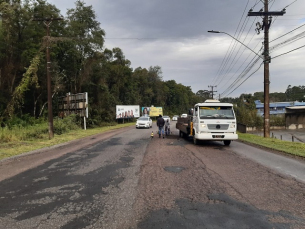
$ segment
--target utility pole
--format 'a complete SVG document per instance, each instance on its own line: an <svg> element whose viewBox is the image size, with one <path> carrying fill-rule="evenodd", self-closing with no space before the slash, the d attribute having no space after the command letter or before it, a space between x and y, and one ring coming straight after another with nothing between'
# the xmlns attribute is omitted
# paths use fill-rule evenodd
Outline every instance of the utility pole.
<svg viewBox="0 0 305 229"><path fill-rule="evenodd" d="M257 12L252 12L251 9L248 13L248 16L264 16L263 20L263 24L262 26L258 28L258 34L260 29L264 29L264 53L263 51L264 57L264 137L269 139L270 135L270 119L269 98L269 88L270 84L269 77L269 65L271 58L269 55L269 31L272 20L272 16L282 16L285 14L285 10L276 12L273 12L269 11L269 5L268 7L269 0L264 0L264 13L263 11Z"/></svg>
<svg viewBox="0 0 305 229"><path fill-rule="evenodd" d="M51 140L54 136L53 119L52 100L51 82L50 67L51 69L50 52L50 29L49 29L52 22L56 20L64 20L61 18L34 18L33 21L43 21L47 28L46 47L46 51L47 67L46 72L47 70L47 81L48 101L48 112L49 140Z"/></svg>
<svg viewBox="0 0 305 229"><path fill-rule="evenodd" d="M212 93L212 100L214 96L214 92L218 92L213 90L215 88L213 87L218 87L216 86L209 86L211 85L207 86L212 88L211 93L212 91L211 95Z"/></svg>

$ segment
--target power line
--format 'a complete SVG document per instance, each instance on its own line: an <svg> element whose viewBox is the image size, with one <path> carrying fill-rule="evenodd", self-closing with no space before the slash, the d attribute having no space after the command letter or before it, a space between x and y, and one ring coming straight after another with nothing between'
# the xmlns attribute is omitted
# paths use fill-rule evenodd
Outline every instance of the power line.
<svg viewBox="0 0 305 229"><path fill-rule="evenodd" d="M289 32L288 32L285 34L284 34L281 36L277 38L270 41L270 43L285 36L300 28L304 26L305 26L305 24L302 25L294 29Z"/></svg>
<svg viewBox="0 0 305 229"><path fill-rule="evenodd" d="M250 73L252 74L248 76L243 82L239 84L236 88L226 95L227 96L231 94L232 93L237 89L247 80L260 69L263 64L263 61L258 68L252 73Z"/></svg>
<svg viewBox="0 0 305 229"><path fill-rule="evenodd" d="M229 48L227 51L225 56L219 69L217 73L214 81L212 82L217 82L218 80L219 74L220 76L226 67L228 62L231 57L231 56L236 44L236 43L237 42L232 40ZM235 37L239 27L240 27L241 22L244 15L246 11L247 7L249 3L249 0L248 1L245 8L243 13L241 17L236 30L234 34L234 38ZM232 44L234 44L233 46L232 48ZM229 55L228 53L229 51Z"/></svg>
<svg viewBox="0 0 305 229"><path fill-rule="evenodd" d="M242 72L234 82L221 94L223 98L224 97L228 94L224 94L231 90L235 85L236 87L236 84L246 76L251 70L260 59L259 57L254 57L251 62L247 65L246 69Z"/></svg>
<svg viewBox="0 0 305 229"><path fill-rule="evenodd" d="M238 58L233 65L231 63L231 67L232 66L230 70L226 71L228 72L232 70L232 69L241 57L244 52L245 52L246 48L245 46L244 49L242 53L240 54ZM248 36L251 29L251 26L253 26L253 25L255 21L255 20L254 18L252 25L251 25L245 38L243 42L245 41ZM247 45L249 45L255 35L255 33L250 40ZM230 79L227 80L227 82L232 79L234 75L233 74L230 78ZM240 67L246 62L244 61L238 69L242 68ZM242 46L240 46L239 50L240 50ZM248 54L250 55L246 58L248 59L248 57L252 54ZM224 77L223 75L222 80ZM236 55L238 54L237 52Z"/></svg>
<svg viewBox="0 0 305 229"><path fill-rule="evenodd" d="M294 42L295 39L300 39L305 37L305 36L301 37L298 36L305 34L305 32L302 32L296 36L287 40L282 43L272 47L269 49L270 53L275 49L281 46L282 45L284 45L289 42ZM233 86L245 76L251 69L254 65L252 65L252 67L245 72L245 75L243 71L241 75L243 75L242 76L235 80L235 81L221 94L223 98L224 97L223 94L224 94L228 91L233 88ZM278 57L289 53L295 51L304 47L305 47L305 45L300 47L287 52L279 55L272 58L270 59L274 59ZM224 95L226 96L229 94ZM244 80L243 82L245 82Z"/></svg>
<svg viewBox="0 0 305 229"><path fill-rule="evenodd" d="M296 41L305 37L305 31L303 32L302 32L282 42L278 44L277 44L269 49L269 52L271 52L276 49L284 45L286 45L291 44L291 43Z"/></svg>
<svg viewBox="0 0 305 229"><path fill-rule="evenodd" d="M279 55L272 58L270 59L274 59L281 56L292 52L305 47L305 45L304 45L302 46L301 46L295 49L289 51L285 53Z"/></svg>
<svg viewBox="0 0 305 229"><path fill-rule="evenodd" d="M239 56L235 62L234 61L237 56L238 56L238 51L239 53L240 47L239 49L235 55L234 60L233 59L229 67L230 69L227 70L225 74L221 79L219 83L221 84L221 82L228 73L235 65L237 62L241 57L245 50L239 54ZM253 8L261 1L258 0L255 4L251 9L250 11L254 9ZM250 28L244 40L244 42L247 38L249 34L251 27ZM254 36L254 34L248 43L249 45L251 41L252 40ZM235 75L231 76L229 80L227 80L227 82L231 80L234 76ZM245 61L240 65L239 70L245 62ZM258 17L256 17L253 22L252 24L253 26L253 24L257 18ZM251 54L246 58L248 59ZM238 78L234 81L238 80L237 81L241 79L238 79ZM259 41L257 45L255 47L261 42ZM222 85L221 89L223 87Z"/></svg>
<svg viewBox="0 0 305 229"><path fill-rule="evenodd" d="M285 9L289 7L291 5L297 1L298 0L296 0L294 1L285 7Z"/></svg>

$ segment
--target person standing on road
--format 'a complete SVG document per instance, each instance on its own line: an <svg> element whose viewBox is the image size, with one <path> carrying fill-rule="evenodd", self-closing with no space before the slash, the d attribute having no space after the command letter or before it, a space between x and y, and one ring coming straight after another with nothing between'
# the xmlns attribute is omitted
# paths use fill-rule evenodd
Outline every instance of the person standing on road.
<svg viewBox="0 0 305 229"><path fill-rule="evenodd" d="M168 119L165 123L165 135L169 136L168 135L170 134L170 124Z"/></svg>
<svg viewBox="0 0 305 229"><path fill-rule="evenodd" d="M158 134L159 132L159 139L161 136L161 132L164 139L164 127L165 123L164 119L163 119L161 114L160 114L157 120L157 125L159 129Z"/></svg>

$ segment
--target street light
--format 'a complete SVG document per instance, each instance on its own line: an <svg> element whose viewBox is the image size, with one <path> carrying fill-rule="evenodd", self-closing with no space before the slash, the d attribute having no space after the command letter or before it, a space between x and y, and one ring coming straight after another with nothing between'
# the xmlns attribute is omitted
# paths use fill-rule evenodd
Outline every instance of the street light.
<svg viewBox="0 0 305 229"><path fill-rule="evenodd" d="M218 31L211 30L207 32L212 33L221 33L225 34L229 36L241 44L245 47L249 49L251 51L256 55L260 57L260 58L264 60L264 58L253 50L241 42L237 39L231 35L225 32L219 31Z"/></svg>
<svg viewBox="0 0 305 229"><path fill-rule="evenodd" d="M264 136L265 138L269 138L270 134L270 124L269 119L270 115L269 100L269 83L270 85L269 78L269 66L270 58L268 50L269 50L269 41L268 36L265 35L265 43L264 41L265 48L264 53L264 57L263 57L244 44L240 41L226 32L216 31L211 30L207 32L212 33L223 33L229 36L247 48L262 59L264 60ZM269 27L267 26L266 25L267 28L264 34L268 34Z"/></svg>

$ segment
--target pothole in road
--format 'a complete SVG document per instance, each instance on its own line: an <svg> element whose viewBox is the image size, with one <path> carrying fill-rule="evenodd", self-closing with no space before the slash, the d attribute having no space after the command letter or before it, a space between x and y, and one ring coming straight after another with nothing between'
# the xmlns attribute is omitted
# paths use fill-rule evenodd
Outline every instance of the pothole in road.
<svg viewBox="0 0 305 229"><path fill-rule="evenodd" d="M169 167L164 167L164 169L165 171L175 173L179 173L185 169L184 167L175 166L171 166Z"/></svg>

